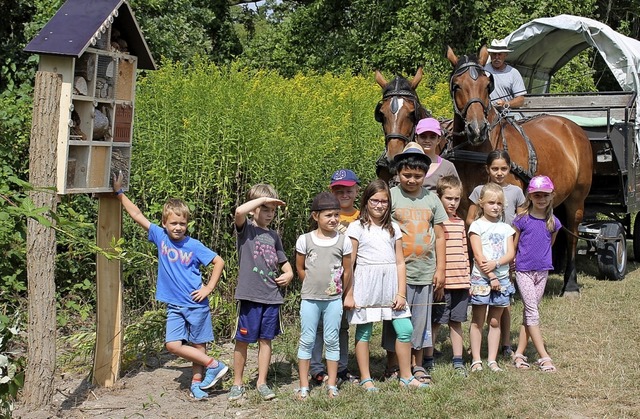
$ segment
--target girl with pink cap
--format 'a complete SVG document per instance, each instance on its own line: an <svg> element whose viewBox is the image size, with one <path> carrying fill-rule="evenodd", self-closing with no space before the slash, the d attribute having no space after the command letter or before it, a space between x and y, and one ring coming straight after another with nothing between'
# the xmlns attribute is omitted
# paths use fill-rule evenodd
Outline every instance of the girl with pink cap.
<svg viewBox="0 0 640 419"><path fill-rule="evenodd" d="M523 311L523 323L520 329L519 342L514 358L514 365L521 370L531 368L524 353L530 337L540 357L536 364L542 372L555 372L556 368L545 348L539 324L539 305L545 290L549 270L553 269L552 262L551 249L561 225L560 221L553 215L554 184L548 176L535 176L530 182L527 191L527 208L514 220L516 252L515 266L516 272L516 280L524 306Z"/></svg>
<svg viewBox="0 0 640 419"><path fill-rule="evenodd" d="M460 178L454 164L438 155L440 141L442 133L439 121L433 118L423 118L418 123L416 127L416 142L423 148L424 152L430 159L431 163L423 182L423 186L430 190L435 192L437 183L440 178L451 175Z"/></svg>

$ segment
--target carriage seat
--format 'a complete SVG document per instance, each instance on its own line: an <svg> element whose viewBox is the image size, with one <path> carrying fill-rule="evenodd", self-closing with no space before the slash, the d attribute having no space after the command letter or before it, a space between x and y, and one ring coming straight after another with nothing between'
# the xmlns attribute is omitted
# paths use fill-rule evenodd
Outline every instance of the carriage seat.
<svg viewBox="0 0 640 419"><path fill-rule="evenodd" d="M606 116L592 117L581 116L568 114L556 114L570 120L583 128L588 127L606 127L607 125L612 126L623 121L611 117L608 121Z"/></svg>

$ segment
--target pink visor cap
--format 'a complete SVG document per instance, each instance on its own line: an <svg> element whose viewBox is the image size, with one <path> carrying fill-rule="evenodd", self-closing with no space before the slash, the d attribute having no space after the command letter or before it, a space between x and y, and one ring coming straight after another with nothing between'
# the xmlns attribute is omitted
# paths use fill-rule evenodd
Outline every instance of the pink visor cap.
<svg viewBox="0 0 640 419"><path fill-rule="evenodd" d="M425 132L433 132L439 136L442 134L440 125L439 121L433 118L424 118L419 121L416 127L416 134L419 135Z"/></svg>
<svg viewBox="0 0 640 419"><path fill-rule="evenodd" d="M550 193L554 191L554 185L550 178L541 174L540 176L536 176L532 178L526 191L529 193L539 192Z"/></svg>

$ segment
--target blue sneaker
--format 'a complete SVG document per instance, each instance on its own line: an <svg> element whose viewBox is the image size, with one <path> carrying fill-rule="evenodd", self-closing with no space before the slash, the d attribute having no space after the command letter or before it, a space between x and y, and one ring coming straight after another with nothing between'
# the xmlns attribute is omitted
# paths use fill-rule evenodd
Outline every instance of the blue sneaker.
<svg viewBox="0 0 640 419"><path fill-rule="evenodd" d="M197 400L203 400L208 398L208 393L207 393L200 388L200 383L198 382L192 382L190 389L191 393L191 397L192 397Z"/></svg>
<svg viewBox="0 0 640 419"><path fill-rule="evenodd" d="M203 380L200 385L200 389L204 390L208 389L212 387L226 374L228 370L228 366L227 366L222 362L218 360L218 366L214 368L207 368L206 373Z"/></svg>

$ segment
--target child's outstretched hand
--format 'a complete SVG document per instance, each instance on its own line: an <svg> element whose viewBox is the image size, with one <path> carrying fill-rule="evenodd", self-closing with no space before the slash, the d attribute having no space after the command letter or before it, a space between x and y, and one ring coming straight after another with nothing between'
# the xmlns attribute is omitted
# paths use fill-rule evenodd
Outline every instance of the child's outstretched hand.
<svg viewBox="0 0 640 419"><path fill-rule="evenodd" d="M122 171L119 171L118 174L114 173L112 175L113 182L112 186L114 192L118 192L122 188L123 180L123 175Z"/></svg>
<svg viewBox="0 0 640 419"><path fill-rule="evenodd" d="M211 292L208 288L203 286L199 289L192 292L191 294L191 298L196 302L200 302L204 300Z"/></svg>

